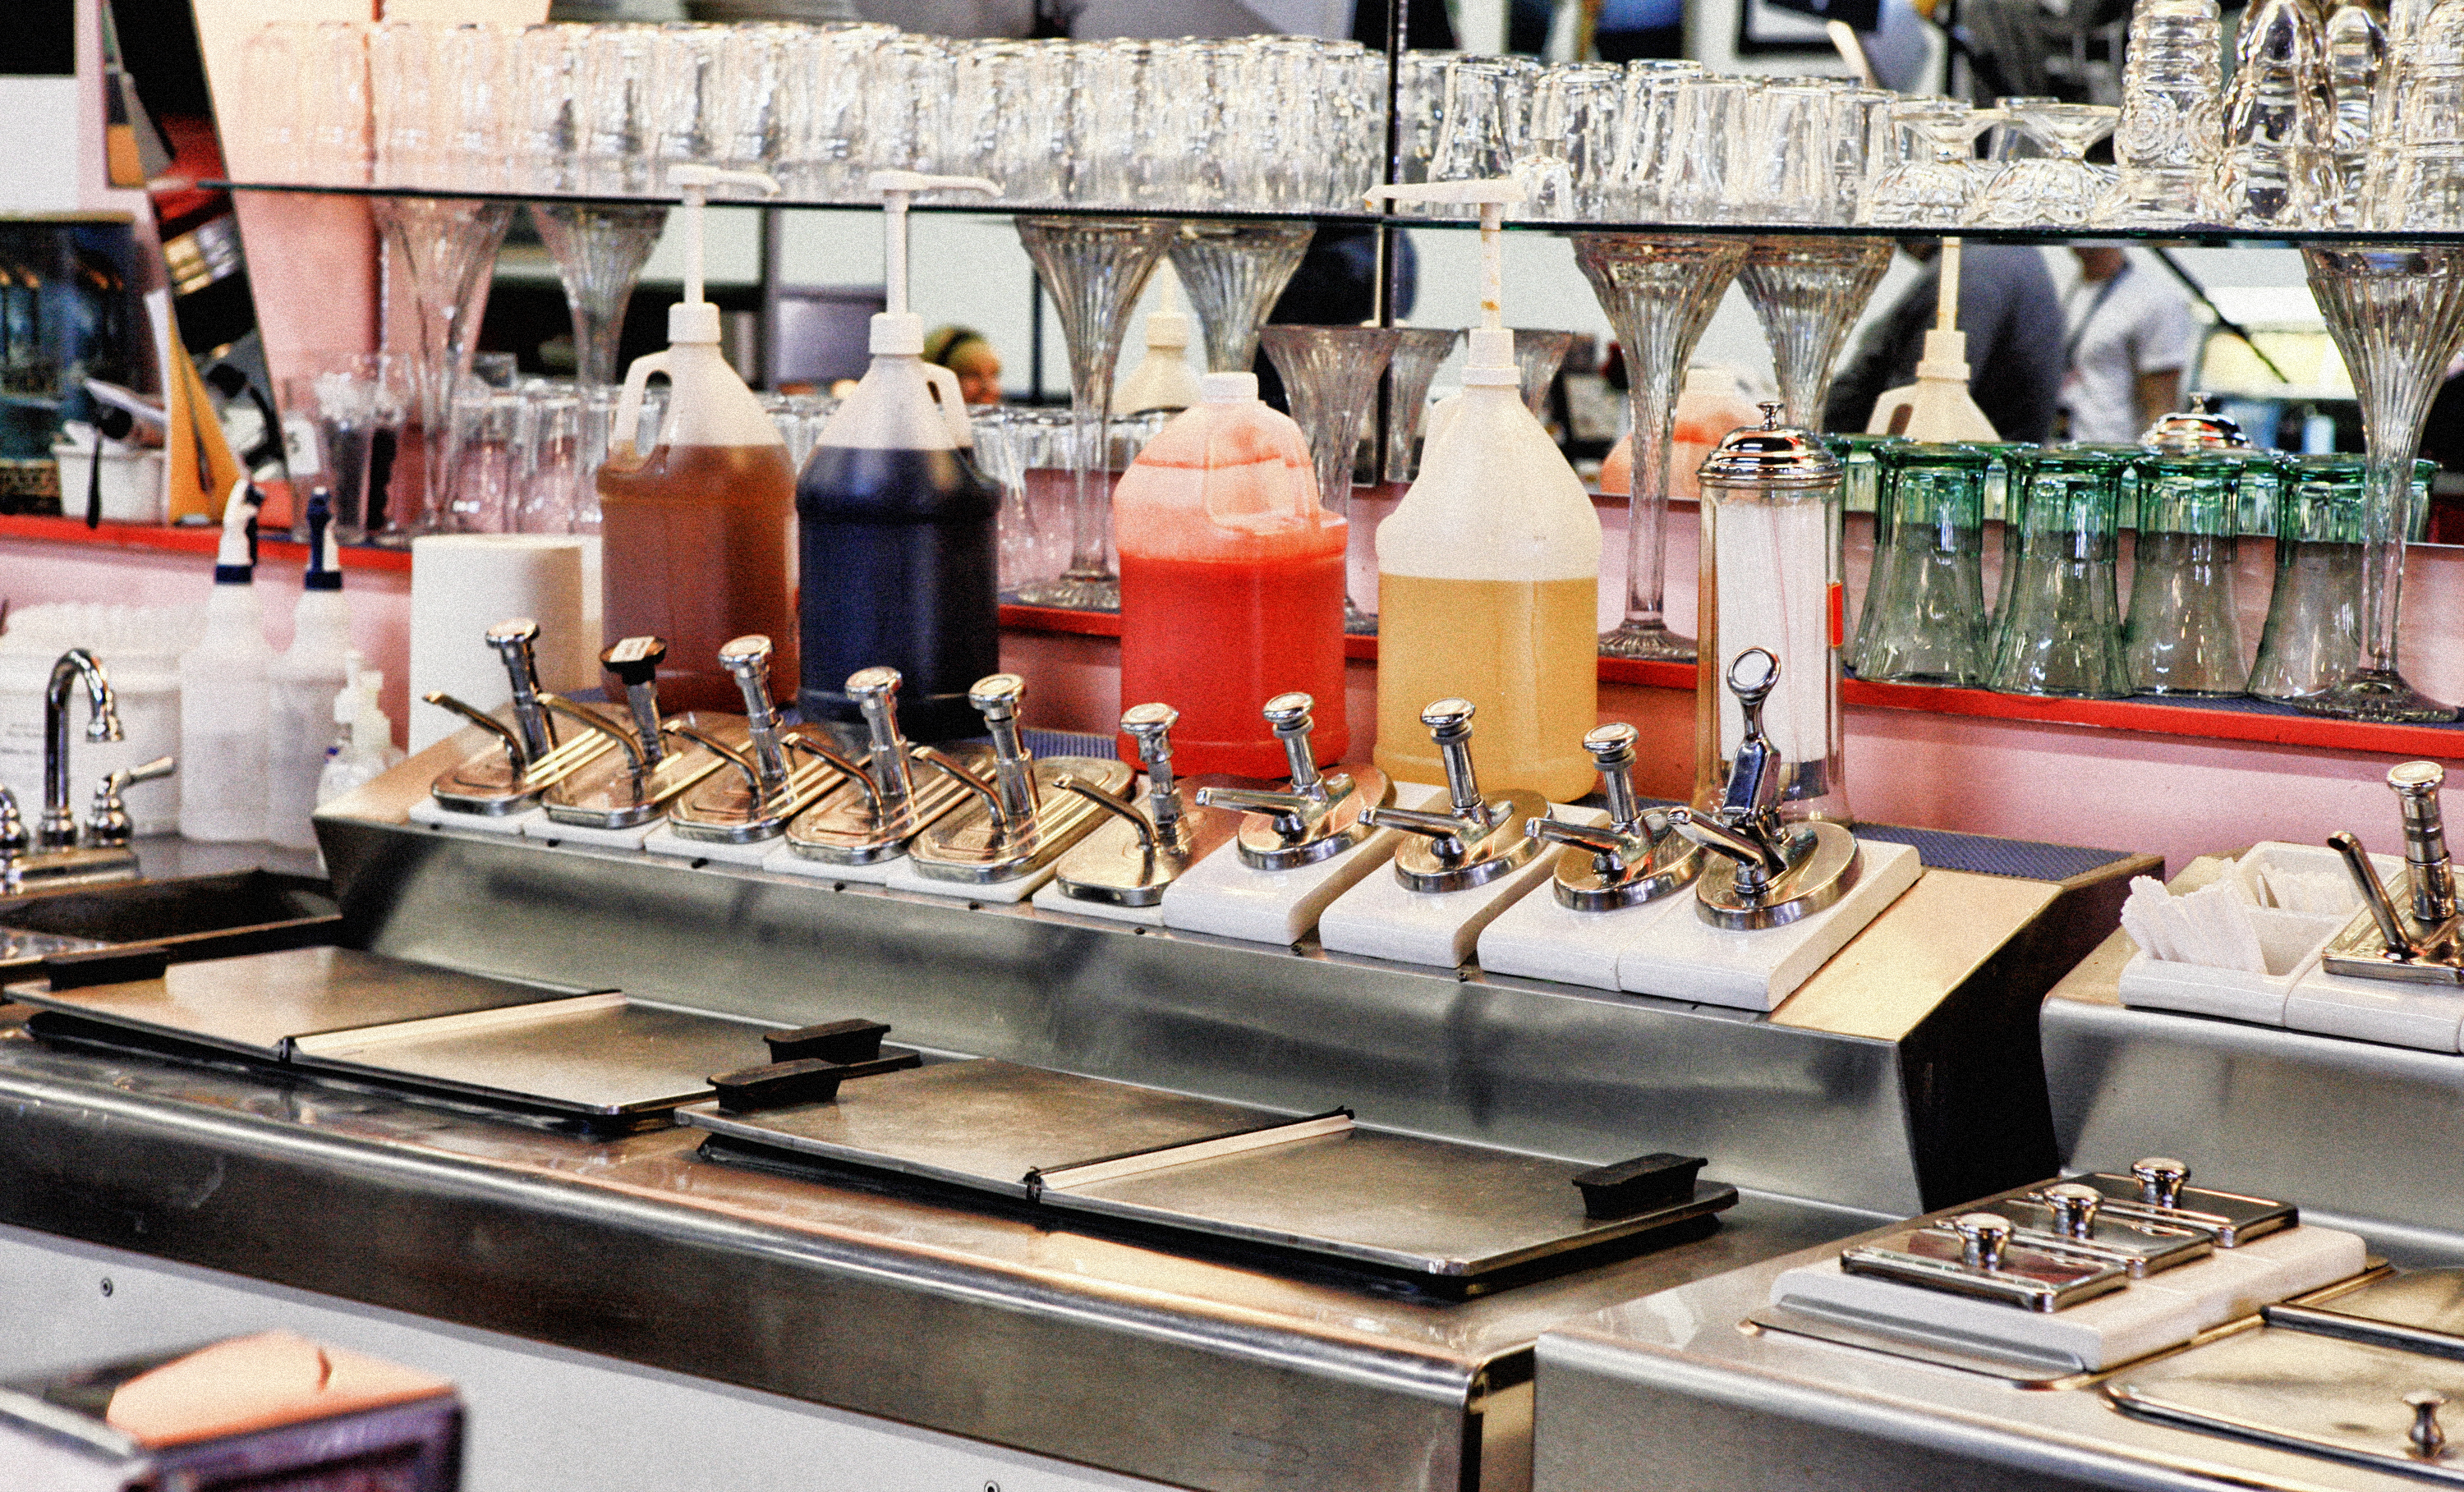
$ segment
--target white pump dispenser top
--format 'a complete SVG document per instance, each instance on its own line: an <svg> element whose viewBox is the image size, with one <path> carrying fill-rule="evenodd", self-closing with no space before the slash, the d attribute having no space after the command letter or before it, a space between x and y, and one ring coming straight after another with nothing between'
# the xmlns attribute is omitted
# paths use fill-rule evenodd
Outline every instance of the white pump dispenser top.
<svg viewBox="0 0 2464 1492"><path fill-rule="evenodd" d="M1374 207L1380 199L1401 202L1470 204L1479 206L1482 248L1481 324L1470 332L1463 384L1469 386L1520 386L1512 331L1505 326L1503 312L1503 216L1506 206L1522 203L1527 194L1524 184L1509 177L1440 183L1382 186L1372 188L1367 198Z"/></svg>
<svg viewBox="0 0 2464 1492"><path fill-rule="evenodd" d="M1144 354L1136 365L1115 384L1111 411L1119 417L1146 410L1180 410L1199 402L1199 379L1186 357L1192 335L1191 318L1181 310L1176 276L1167 263L1156 266L1157 304L1144 318Z"/></svg>
<svg viewBox="0 0 2464 1492"><path fill-rule="evenodd" d="M980 177L940 176L899 170L871 172L866 186L884 196L886 311L871 318L869 332L870 367L823 428L818 446L869 450L971 450L972 434L957 377L949 368L923 362L924 319L909 310L909 264L908 209L915 193L929 189L999 193L998 184Z"/></svg>
<svg viewBox="0 0 2464 1492"><path fill-rule="evenodd" d="M255 557L254 525L261 497L244 476L235 482L226 500L216 559L214 581L217 585L252 585Z"/></svg>
<svg viewBox="0 0 2464 1492"><path fill-rule="evenodd" d="M925 333L923 319L910 311L910 252L908 212L916 192L935 190L971 191L997 196L1001 188L995 182L979 176L932 175L903 170L879 170L867 176L866 188L881 194L885 212L885 265L886 311L870 318L869 350L875 356L920 356Z"/></svg>
<svg viewBox="0 0 2464 1492"><path fill-rule="evenodd" d="M711 186L731 185L774 193L779 184L761 172L730 170L688 163L671 168L669 179L683 192L685 210L686 268L684 298L669 310L669 348L636 359L627 370L612 428L625 433L639 429L642 398L650 375L667 373L671 385L663 432L654 445L742 448L784 445L770 416L720 354L719 310L705 300L704 208Z"/></svg>

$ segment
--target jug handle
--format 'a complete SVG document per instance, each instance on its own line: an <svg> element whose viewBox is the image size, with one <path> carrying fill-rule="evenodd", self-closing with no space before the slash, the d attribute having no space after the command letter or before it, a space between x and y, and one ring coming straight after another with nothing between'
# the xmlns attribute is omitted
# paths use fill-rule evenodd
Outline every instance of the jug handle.
<svg viewBox="0 0 2464 1492"><path fill-rule="evenodd" d="M949 367L923 362L921 367L935 395L943 418L949 429L956 450L972 450L972 436L963 395L956 374Z"/></svg>
<svg viewBox="0 0 2464 1492"><path fill-rule="evenodd" d="M614 448L620 433L627 445L633 444L638 433L641 409L649 378L654 373L671 372L669 351L661 351L637 358L629 366L615 411L613 427L609 432L609 447Z"/></svg>

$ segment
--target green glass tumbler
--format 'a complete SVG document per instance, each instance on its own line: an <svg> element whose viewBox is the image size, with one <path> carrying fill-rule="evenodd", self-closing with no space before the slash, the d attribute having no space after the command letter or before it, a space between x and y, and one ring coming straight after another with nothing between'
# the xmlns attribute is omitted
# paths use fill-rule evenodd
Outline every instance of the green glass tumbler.
<svg viewBox="0 0 2464 1492"><path fill-rule="evenodd" d="M1982 565L1985 482L1992 454L1974 445L1903 442L1876 452L1882 473L1878 508L1876 554L1854 653L1860 679L1975 688L1984 679L1989 631Z"/></svg>
<svg viewBox="0 0 2464 1492"><path fill-rule="evenodd" d="M2257 451L2218 450L2152 450L2136 461L2138 521L2130 606L2124 629L2124 652L2133 691L2159 695L2231 696L2244 693L2248 682L2234 588L2234 564L2242 493L2273 471L2273 459Z"/></svg>
<svg viewBox="0 0 2464 1492"><path fill-rule="evenodd" d="M2078 697L2119 697L2130 690L2122 643L2117 571L2120 475L2137 453L2136 449L2075 446L2010 452L2006 457L2014 480L2015 516L2005 525L2003 606L1995 623L1987 687L2011 693Z"/></svg>

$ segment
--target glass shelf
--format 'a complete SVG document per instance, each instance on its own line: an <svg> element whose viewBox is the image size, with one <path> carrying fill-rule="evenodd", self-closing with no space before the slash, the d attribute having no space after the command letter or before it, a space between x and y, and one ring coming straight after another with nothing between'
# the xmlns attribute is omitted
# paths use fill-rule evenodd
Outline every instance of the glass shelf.
<svg viewBox="0 0 2464 1492"><path fill-rule="evenodd" d="M2084 239L2206 247L2294 248L2308 244L2396 247L2464 243L2464 230L2390 233L2349 230L2250 230L2227 228L2113 229L2109 228L1939 229L1859 227L1842 225L1564 221L1509 218L1504 227L1517 232L1636 232L1714 236L1937 238L1950 235L1977 243L2053 245ZM1019 216L1159 217L1268 222L1285 221L1445 230L1477 229L1477 220L1370 212L1311 212L1202 208L1147 211L1129 207L1002 206L975 199L949 203L915 202L917 213L984 217ZM313 195L375 196L618 205L681 205L680 196L632 196L240 182L216 179L196 184L207 189ZM709 199L712 207L838 211L880 209L878 200L825 200L726 196Z"/></svg>

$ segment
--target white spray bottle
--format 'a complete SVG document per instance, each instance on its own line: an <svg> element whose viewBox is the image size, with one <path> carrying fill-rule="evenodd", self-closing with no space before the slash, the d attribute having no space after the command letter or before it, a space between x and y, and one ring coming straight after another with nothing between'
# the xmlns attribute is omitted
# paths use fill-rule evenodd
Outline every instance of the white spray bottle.
<svg viewBox="0 0 2464 1492"><path fill-rule="evenodd" d="M262 496L242 478L227 500L205 630L199 642L181 656L180 758L184 781L178 825L185 839L238 843L256 840L265 832L269 669L274 656L263 636L261 603L253 585L256 512Z"/></svg>
<svg viewBox="0 0 2464 1492"><path fill-rule="evenodd" d="M351 619L332 548L328 494L319 487L306 508L311 552L289 650L274 661L269 671L265 839L286 848L314 848L317 841L310 820L333 731L334 704L347 683Z"/></svg>

